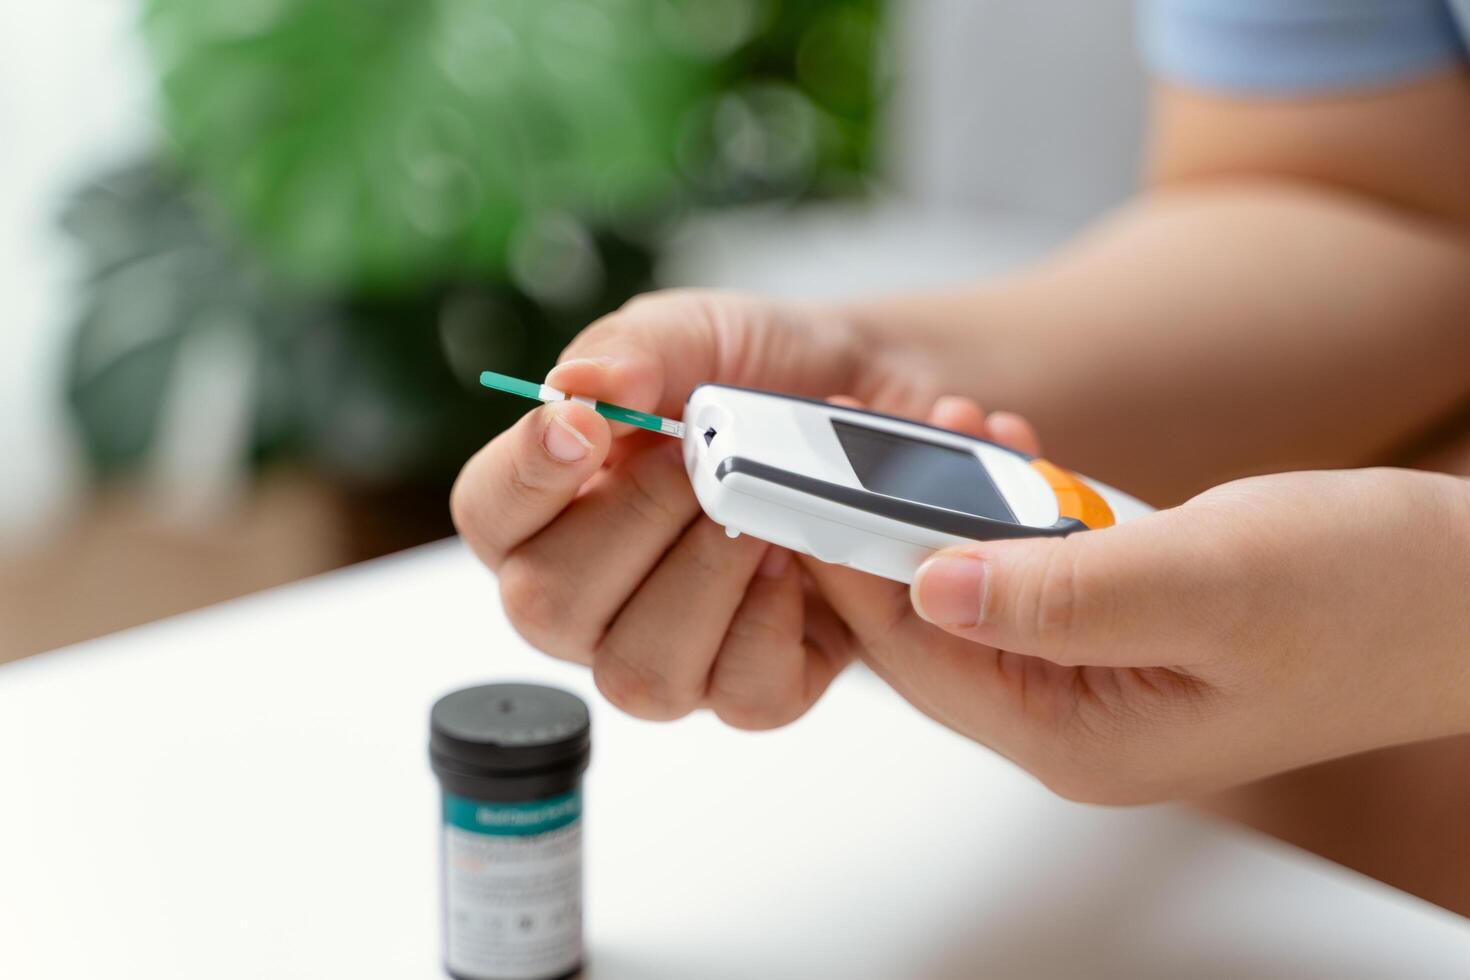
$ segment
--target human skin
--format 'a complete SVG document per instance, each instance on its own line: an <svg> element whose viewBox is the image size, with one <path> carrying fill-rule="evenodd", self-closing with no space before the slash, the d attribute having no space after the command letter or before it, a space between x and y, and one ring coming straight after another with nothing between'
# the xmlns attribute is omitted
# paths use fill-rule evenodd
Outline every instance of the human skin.
<svg viewBox="0 0 1470 980"><path fill-rule="evenodd" d="M1470 734L1380 749L1290 771L1204 796L1195 801L1202 809L1305 848L1464 915L1470 915L1470 812L1470 781L1459 776L1470 771ZM1470 477L1470 416L1453 419L1399 461L1418 468Z"/></svg>
<svg viewBox="0 0 1470 980"><path fill-rule="evenodd" d="M1377 462L1463 403L1470 389L1466 368L1470 275L1470 74L1455 71L1391 90L1306 99L1245 100L1161 87L1156 93L1147 189L1041 264L1016 275L950 292L852 304L847 309L869 341L935 361L939 388L1019 412L1033 421L1052 455L1082 472L1125 487L1157 504L1172 504L1226 480L1257 473Z"/></svg>
<svg viewBox="0 0 1470 980"><path fill-rule="evenodd" d="M520 633L545 653L592 667L598 687L616 706L641 717L667 721L704 706L738 728L761 729L784 725L805 711L858 652L845 627L816 593L790 553L748 536L732 541L700 512L683 467L678 443L661 436L634 434L615 447L610 424L584 405L566 401L536 409L469 463L451 501L458 526L481 560L498 574L505 610ZM1035 435L1024 421L1002 412L986 417L971 400L940 397L926 415L932 424L980 435L1024 451L1035 451ZM547 568L578 565L588 574L548 575Z"/></svg>
<svg viewBox="0 0 1470 980"><path fill-rule="evenodd" d="M1400 468L1272 474L1224 484L1176 507L1120 526L1059 539L978 542L940 551L921 566L911 588L914 612L971 645L934 642L907 616L908 604L885 583L816 565L812 573L864 646L864 657L912 701L935 717L1014 758L1064 795L1095 802L1129 803L1196 796L1295 768L1372 749L1470 733L1470 481Z"/></svg>
<svg viewBox="0 0 1470 980"><path fill-rule="evenodd" d="M1253 102L1161 89L1148 191L1049 260L1017 276L950 293L837 305L790 305L734 295L687 292L646 297L596 324L574 342L550 380L560 388L673 415L695 383L711 379L817 396L852 394L878 410L934 418L941 392L954 392L1031 416L1053 458L1163 505L1244 474L1378 462L1453 412L1470 393L1465 322L1470 318L1470 126L1470 84L1463 73L1447 73L1387 91L1296 101ZM498 572L508 614L529 640L556 656L587 663L610 700L641 717L672 718L704 705L740 727L769 727L799 716L852 655L872 656L848 595L886 585L839 570L794 564L748 539L730 542L699 513L676 457L654 437L617 433L579 405L539 409L476 456L455 488L453 512L468 541ZM1332 722L1271 743L1225 739L1226 763L1195 782L1177 779L1160 744L1159 779L1138 780L1150 765L1120 752L1113 770L1096 758L1102 790L1072 773L1040 775L1072 796L1124 799L1190 794L1372 746L1333 714L1270 701L1281 716ZM1404 693L1405 703L1352 701L1382 722L1365 728L1384 745L1445 733L1440 712L1431 726L1390 725L1420 694ZM933 651L985 648L919 622L907 658L920 672L946 659ZM1375 494L1440 497L1399 474L1378 473ZM584 452L552 466L553 427ZM1241 574L1231 579L1238 607L1260 599ZM1042 655L998 660L1047 671ZM996 744L1025 765L1027 746ZM1200 510L1219 523L1219 493ZM913 683L886 671L901 691Z"/></svg>

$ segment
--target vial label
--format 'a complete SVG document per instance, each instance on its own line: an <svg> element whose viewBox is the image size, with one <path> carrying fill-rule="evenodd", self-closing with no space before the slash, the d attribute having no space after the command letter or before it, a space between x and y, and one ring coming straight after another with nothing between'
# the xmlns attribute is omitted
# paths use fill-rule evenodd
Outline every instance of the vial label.
<svg viewBox="0 0 1470 980"><path fill-rule="evenodd" d="M444 793L444 870L446 905L446 966L457 976L479 980L542 980L570 973L582 960L581 794L579 790L561 796L525 803L488 802Z"/></svg>

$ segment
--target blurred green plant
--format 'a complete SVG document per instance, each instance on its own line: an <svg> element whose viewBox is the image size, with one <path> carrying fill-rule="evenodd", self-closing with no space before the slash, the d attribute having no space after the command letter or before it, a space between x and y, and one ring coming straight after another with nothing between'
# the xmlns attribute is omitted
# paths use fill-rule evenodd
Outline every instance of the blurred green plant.
<svg viewBox="0 0 1470 980"><path fill-rule="evenodd" d="M334 481L356 487L404 484L442 489L461 461L525 409L504 399L488 398L473 384L484 365L546 366L583 325L651 282L652 253L644 246L604 232L590 244L606 273L598 290L574 304L546 304L495 278L442 280L415 291L392 293L307 290L284 281L222 228L207 196L191 186L167 163L150 160L91 184L76 196L62 218L64 226L82 247L87 285L75 328L70 358L69 397L89 458L104 478L132 471L147 457L158 435L169 390L189 345L201 338L227 336L253 381L247 454L257 466L283 459L304 461Z"/></svg>
<svg viewBox="0 0 1470 980"><path fill-rule="evenodd" d="M524 409L474 389L483 366L537 377L579 328L651 285L662 230L686 208L858 192L871 165L880 0L145 0L144 31L158 67L167 148L80 191L63 218L82 250L87 280L72 346L70 396L91 458L103 475L127 472L149 456L190 345L209 335L232 336L232 349L251 361L246 454L254 463L294 459L353 486L417 485L440 494L466 455Z"/></svg>
<svg viewBox="0 0 1470 980"><path fill-rule="evenodd" d="M667 198L676 185L673 151L680 122L709 86L710 66L682 52L647 29L662 3L649 0L150 0L144 27L161 66L163 106L179 159L219 200L230 218L286 270L311 281L358 286L412 286L429 279L505 269L514 234L535 236L538 215L570 212L597 223L614 221Z"/></svg>

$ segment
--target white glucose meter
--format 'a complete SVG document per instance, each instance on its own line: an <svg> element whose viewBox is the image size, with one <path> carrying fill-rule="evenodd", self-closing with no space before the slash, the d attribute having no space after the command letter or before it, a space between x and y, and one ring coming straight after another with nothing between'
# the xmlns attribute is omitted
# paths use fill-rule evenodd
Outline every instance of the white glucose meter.
<svg viewBox="0 0 1470 980"><path fill-rule="evenodd" d="M1152 508L1115 489L991 442L900 418L787 395L707 383L691 392L684 414L683 458L697 498L706 514L733 535L744 533L816 558L907 583L932 551L972 541L1060 535L1110 526L1151 512Z"/></svg>

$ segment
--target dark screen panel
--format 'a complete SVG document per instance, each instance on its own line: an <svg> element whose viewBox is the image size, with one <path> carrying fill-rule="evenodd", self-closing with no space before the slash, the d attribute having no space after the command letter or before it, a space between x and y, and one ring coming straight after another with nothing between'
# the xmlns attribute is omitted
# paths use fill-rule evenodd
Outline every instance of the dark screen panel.
<svg viewBox="0 0 1470 980"><path fill-rule="evenodd" d="M840 443L862 486L869 491L987 518L1015 523L1016 518L978 458L972 453L834 419L832 423Z"/></svg>

